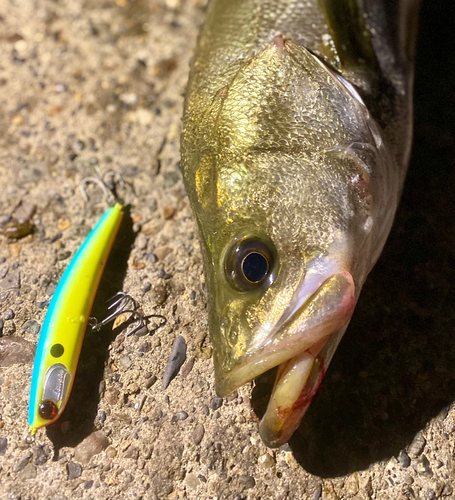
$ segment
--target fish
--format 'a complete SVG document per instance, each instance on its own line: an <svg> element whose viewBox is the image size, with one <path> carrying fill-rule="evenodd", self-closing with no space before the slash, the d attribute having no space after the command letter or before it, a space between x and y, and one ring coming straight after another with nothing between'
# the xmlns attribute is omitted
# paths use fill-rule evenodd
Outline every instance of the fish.
<svg viewBox="0 0 455 500"><path fill-rule="evenodd" d="M184 107L181 152L183 179L198 226L206 285L217 394L222 398L272 368L278 367L276 379L265 414L259 424L260 437L269 448L279 447L291 438L314 397L351 319L364 282L380 255L390 231L401 194L409 160L412 132L412 93L419 0L210 0L191 66Z"/></svg>
<svg viewBox="0 0 455 500"><path fill-rule="evenodd" d="M37 346L32 376L29 403L29 434L32 439L38 429L54 423L60 418L68 402L75 377L81 350L91 310L106 263L123 218L123 205L117 202L106 211L84 241L70 262L63 274L54 293L44 320Z"/></svg>

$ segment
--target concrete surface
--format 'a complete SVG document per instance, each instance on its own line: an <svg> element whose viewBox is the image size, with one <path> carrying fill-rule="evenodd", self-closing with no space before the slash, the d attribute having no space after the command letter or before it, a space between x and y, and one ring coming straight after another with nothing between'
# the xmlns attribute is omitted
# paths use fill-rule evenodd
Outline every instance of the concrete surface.
<svg viewBox="0 0 455 500"><path fill-rule="evenodd" d="M0 0L0 297L0 497L5 499L72 498L127 499L151 498L358 499L454 498L455 360L455 173L455 67L453 60L455 9L448 1L424 2L417 69L415 146L402 203L387 247L366 285L353 320L317 397L290 445L271 451L260 442L257 423L270 389L270 374L243 388L226 401L215 399L210 340L208 336L201 260L195 227L178 168L180 120L189 62L204 11L203 0ZM24 443L34 347L49 299L67 263L107 206L96 189L90 189L90 201L86 206L78 190L79 181L98 163L103 171L120 170L128 185L121 193L130 208L97 296L94 316L106 315L104 300L122 288L138 300L145 315L161 314L167 323L150 316L147 336L126 336L122 325L87 334L73 392L66 412L54 427L38 432L35 444ZM187 341L187 361L165 391L160 383L174 340L180 334Z"/></svg>

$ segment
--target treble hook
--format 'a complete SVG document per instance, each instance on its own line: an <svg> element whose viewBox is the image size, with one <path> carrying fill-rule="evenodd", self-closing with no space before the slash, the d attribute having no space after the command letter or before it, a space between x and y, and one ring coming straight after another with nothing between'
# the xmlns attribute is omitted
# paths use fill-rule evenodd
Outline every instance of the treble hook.
<svg viewBox="0 0 455 500"><path fill-rule="evenodd" d="M79 188L86 203L88 203L89 199L85 186L86 184L91 183L96 184L102 191L107 203L111 206L118 200L115 194L115 181L124 189L125 187L125 183L120 173L113 170L109 170L103 175L98 164L95 164L95 170L96 176L89 176L82 179L80 183ZM110 176L110 180L106 179Z"/></svg>
<svg viewBox="0 0 455 500"><path fill-rule="evenodd" d="M112 313L99 322L96 318L90 318L89 323L93 331L99 331L102 327L111 322L121 315L129 313L130 315L129 320L134 317L134 321L137 321L137 325L127 333L127 336L131 336L145 326L144 317L137 309L138 305L135 299L122 291L120 291L105 302L109 303L108 310L115 308Z"/></svg>

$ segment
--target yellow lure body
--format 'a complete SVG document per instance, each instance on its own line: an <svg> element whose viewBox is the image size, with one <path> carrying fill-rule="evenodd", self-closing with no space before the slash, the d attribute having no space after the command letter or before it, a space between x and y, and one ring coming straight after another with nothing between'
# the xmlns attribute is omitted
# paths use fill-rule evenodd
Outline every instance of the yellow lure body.
<svg viewBox="0 0 455 500"><path fill-rule="evenodd" d="M76 371L89 316L101 277L123 217L122 204L116 203L113 207L109 208L88 236L71 261L64 273L51 300L43 325L37 347L32 379L29 408L29 426L32 435L40 428L56 421L62 413L68 401Z"/></svg>

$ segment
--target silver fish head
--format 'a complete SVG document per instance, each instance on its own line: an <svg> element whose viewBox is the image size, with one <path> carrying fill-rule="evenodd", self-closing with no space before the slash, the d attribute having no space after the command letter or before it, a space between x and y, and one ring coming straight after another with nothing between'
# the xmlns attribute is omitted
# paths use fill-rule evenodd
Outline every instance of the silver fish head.
<svg viewBox="0 0 455 500"><path fill-rule="evenodd" d="M191 119L186 121L183 138L183 162L185 183L199 224L208 294L211 338L213 342L217 393L224 396L271 368L279 366L278 378L266 413L261 424L261 435L268 446L278 446L289 439L310 403L353 312L361 286L380 252L388 234L397 202L397 181L381 134L354 88L303 47L281 37L273 40L266 48L251 58L229 84L212 97L198 118L203 126ZM189 101L186 106L194 117L194 106L201 108L201 102Z"/></svg>

